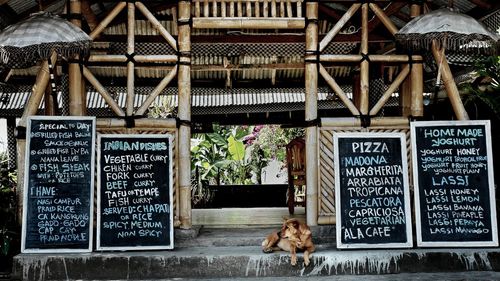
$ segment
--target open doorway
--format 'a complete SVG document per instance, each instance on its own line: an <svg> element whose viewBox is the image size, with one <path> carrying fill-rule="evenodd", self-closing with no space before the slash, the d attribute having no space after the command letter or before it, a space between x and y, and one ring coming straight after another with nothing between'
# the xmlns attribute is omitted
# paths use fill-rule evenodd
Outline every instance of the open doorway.
<svg viewBox="0 0 500 281"><path fill-rule="evenodd" d="M193 224L209 226L252 225L271 225L280 224L283 217L291 217L288 206L288 182L286 146L291 140L303 137L305 129L299 128L283 128L278 125L254 125L226 126L214 124L211 133L193 134L191 142L192 188ZM297 207L292 216L302 218L305 212L304 207Z"/></svg>

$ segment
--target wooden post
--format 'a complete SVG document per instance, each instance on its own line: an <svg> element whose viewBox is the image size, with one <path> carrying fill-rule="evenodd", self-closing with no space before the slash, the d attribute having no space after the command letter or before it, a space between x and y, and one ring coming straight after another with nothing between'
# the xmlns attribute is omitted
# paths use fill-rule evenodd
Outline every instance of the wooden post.
<svg viewBox="0 0 500 281"><path fill-rule="evenodd" d="M17 138L17 143L17 186L16 193L17 199L16 197L17 203L17 220L20 226L22 223L23 214L24 194L24 180L25 168L24 170L25 164L26 139Z"/></svg>
<svg viewBox="0 0 500 281"><path fill-rule="evenodd" d="M369 61L365 59L360 62L360 112L364 115L368 114L369 106ZM361 39L361 44L360 49L361 55L368 55L368 15L369 7L367 3L362 4L361 11L362 16Z"/></svg>
<svg viewBox="0 0 500 281"><path fill-rule="evenodd" d="M423 100L423 83L424 85L423 76L423 64L421 56L419 62L413 64L411 70L410 74L411 88L411 115L414 117L421 117L424 115Z"/></svg>
<svg viewBox="0 0 500 281"><path fill-rule="evenodd" d="M127 63L127 86L126 109L126 115L131 117L134 113L134 103L135 95L134 91L135 79L135 64L133 60L129 60ZM130 57L134 54L135 48L135 4L131 2L128 5L127 38L127 53Z"/></svg>
<svg viewBox="0 0 500 281"><path fill-rule="evenodd" d="M423 116L423 73L422 56L414 56L413 61L418 61L418 63L413 63L412 68L411 66L410 76L405 80L400 88L400 102L402 109L402 116L408 117L411 116L415 117L419 117ZM413 3L410 6L410 17L414 18L420 15L420 5Z"/></svg>
<svg viewBox="0 0 500 281"><path fill-rule="evenodd" d="M38 72L35 83L32 89L32 93L26 105L22 116L19 122L19 127L23 127L26 128L27 122L27 118L32 115L35 115L39 107L50 79L48 61L44 61L41 66ZM17 141L17 164L18 170L17 192L17 211L18 221L22 223L22 217L24 189L24 175L25 159L26 139L18 138ZM53 53L50 59L53 65L55 64L57 57L56 53Z"/></svg>
<svg viewBox="0 0 500 281"><path fill-rule="evenodd" d="M306 34L305 77L305 121L313 121L318 119L317 100L318 74L319 55L318 42L318 26L317 22L318 16L318 2L306 2L306 15L307 21ZM318 213L318 132L317 125L309 125L306 129L306 221L308 225L313 226L317 225Z"/></svg>
<svg viewBox="0 0 500 281"><path fill-rule="evenodd" d="M469 120L469 117L467 113L461 100L459 92L454 80L443 49L438 47L436 41L433 41L432 46L432 53L438 67L441 67L441 74L442 78L447 94L456 116L458 120Z"/></svg>
<svg viewBox="0 0 500 281"><path fill-rule="evenodd" d="M85 88L84 83L80 69L79 64L71 61L68 65L69 83L69 111L70 115L75 116L82 116L86 112L85 108L86 104L85 96L81 96L83 92L81 88ZM69 6L71 15L81 15L82 9L80 0L70 0ZM74 17L71 19L71 23L81 28L81 21L78 17Z"/></svg>
<svg viewBox="0 0 500 281"><path fill-rule="evenodd" d="M179 17L178 32L179 61L178 70L178 118L183 121L179 127L178 134L178 140L179 156L178 160L179 168L179 191L180 227L184 229L190 229L192 225L191 198L191 174L190 151L191 128L189 123L191 120L191 78L190 74L191 66L191 40L190 38L191 28L189 24L190 20L191 2L186 0L180 0L178 4Z"/></svg>
<svg viewBox="0 0 500 281"><path fill-rule="evenodd" d="M32 93L24 109L23 114L19 122L19 126L26 127L27 121L27 116L35 115L38 110L46 89L49 82L50 76L49 70L48 61L44 61L41 66L38 72L35 83L32 89ZM50 59L53 65L55 64L57 58L57 54L53 53ZM24 157L24 155L17 155L20 157Z"/></svg>

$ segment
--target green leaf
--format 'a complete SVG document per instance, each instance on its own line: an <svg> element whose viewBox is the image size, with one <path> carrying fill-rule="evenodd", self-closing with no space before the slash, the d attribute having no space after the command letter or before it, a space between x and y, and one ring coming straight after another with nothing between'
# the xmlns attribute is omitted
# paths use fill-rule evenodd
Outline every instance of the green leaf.
<svg viewBox="0 0 500 281"><path fill-rule="evenodd" d="M228 139L229 147L230 148L228 148L233 160L235 160L240 161L244 159L245 153L245 147L242 141L240 141L236 140L233 136L230 136Z"/></svg>

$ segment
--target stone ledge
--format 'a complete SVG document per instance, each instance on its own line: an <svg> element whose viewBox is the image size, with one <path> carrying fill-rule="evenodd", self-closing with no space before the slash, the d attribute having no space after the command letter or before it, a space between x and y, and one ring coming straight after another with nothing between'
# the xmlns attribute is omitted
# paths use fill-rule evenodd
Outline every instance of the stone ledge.
<svg viewBox="0 0 500 281"><path fill-rule="evenodd" d="M302 267L303 255L299 254L299 265L291 267L289 253L282 252L263 254L259 247L201 247L178 249L172 251L140 252L117 252L74 254L22 254L14 257L13 280L102 280L111 279L150 280L172 278L211 278L232 277L315 276L353 274L390 274L420 272L494 271L500 271L500 249L432 249L348 250L343 251L319 248L313 255L311 264L307 267Z"/></svg>

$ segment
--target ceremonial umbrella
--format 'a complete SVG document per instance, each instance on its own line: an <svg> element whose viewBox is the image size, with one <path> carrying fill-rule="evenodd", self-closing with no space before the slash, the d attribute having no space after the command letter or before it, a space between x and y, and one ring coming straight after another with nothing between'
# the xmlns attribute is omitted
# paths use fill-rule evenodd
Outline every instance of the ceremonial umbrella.
<svg viewBox="0 0 500 281"><path fill-rule="evenodd" d="M71 58L76 56L85 57L88 53L90 48L91 38L79 28L68 21L56 15L44 12L40 12L23 21L9 26L0 32L0 63L10 68L25 68L34 65L40 60L47 60L53 52L66 58Z"/></svg>
<svg viewBox="0 0 500 281"><path fill-rule="evenodd" d="M499 36L489 30L472 17L447 9L440 9L417 17L412 20L402 28L395 34L396 39L399 44L408 50L425 52L431 50L438 67L438 81L441 74L449 98L458 119L469 119L468 115L461 100L444 52L447 49L459 52L471 52L491 54L496 52Z"/></svg>
<svg viewBox="0 0 500 281"><path fill-rule="evenodd" d="M430 50L433 42L437 43L439 48L444 47L449 50L460 51L478 51L484 53L494 53L499 39L498 35L489 30L482 24L475 19L467 15L456 12L446 8L442 8L417 17L410 21L395 34L396 39L398 43L407 49L414 50Z"/></svg>

